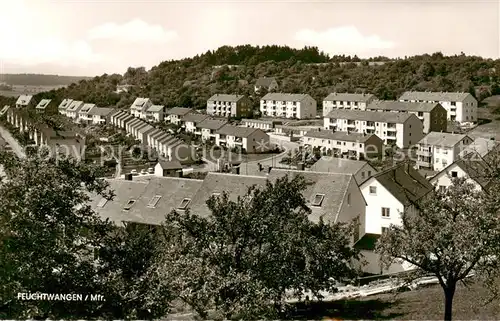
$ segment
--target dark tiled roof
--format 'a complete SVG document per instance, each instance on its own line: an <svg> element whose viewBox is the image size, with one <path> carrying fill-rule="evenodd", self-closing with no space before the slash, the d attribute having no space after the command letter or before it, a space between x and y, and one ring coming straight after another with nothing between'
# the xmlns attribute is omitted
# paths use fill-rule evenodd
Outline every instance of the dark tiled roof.
<svg viewBox="0 0 500 321"><path fill-rule="evenodd" d="M217 133L231 136L240 137L247 137L251 135L253 133L259 129L247 127L241 127L230 125L225 125L224 127L220 128L217 132Z"/></svg>
<svg viewBox="0 0 500 321"><path fill-rule="evenodd" d="M213 119L207 118L209 119L206 119L197 125L197 127L206 129L217 130L226 125L228 121L224 120Z"/></svg>
<svg viewBox="0 0 500 321"><path fill-rule="evenodd" d="M152 106L148 108L147 112L158 112L163 111L164 107L163 105L152 105Z"/></svg>
<svg viewBox="0 0 500 321"><path fill-rule="evenodd" d="M323 100L326 101L337 101L362 102L366 102L371 99L374 98L374 94L352 93L331 93Z"/></svg>
<svg viewBox="0 0 500 321"><path fill-rule="evenodd" d="M182 120L186 122L190 122L199 123L203 121L208 118L210 117L207 115L196 113L188 113L182 117Z"/></svg>
<svg viewBox="0 0 500 321"><path fill-rule="evenodd" d="M351 133L339 131L334 132L327 130L319 130L317 131L310 131L305 134L305 138L306 137L335 140L351 142L355 142L364 143L373 136L377 136L374 134L367 135L360 133Z"/></svg>
<svg viewBox="0 0 500 321"><path fill-rule="evenodd" d="M332 110L325 118L342 119L354 120L369 121L377 122L396 123L403 123L407 121L410 117L418 117L414 115L407 113L382 112L374 111L347 110L346 110Z"/></svg>
<svg viewBox="0 0 500 321"><path fill-rule="evenodd" d="M167 110L166 113L166 114L170 115L174 115L183 116L193 111L191 108L178 107L174 107L172 108Z"/></svg>
<svg viewBox="0 0 500 321"><path fill-rule="evenodd" d="M338 173L355 174L364 166L368 164L366 161L353 160L344 158L323 156L313 165L311 166L310 170L316 172L327 172ZM375 170L372 171L375 173Z"/></svg>
<svg viewBox="0 0 500 321"><path fill-rule="evenodd" d="M375 101L371 103L367 106L367 109L387 111L400 111L421 112L429 112L441 105L438 103L414 102L387 101L379 100L381 101Z"/></svg>
<svg viewBox="0 0 500 321"><path fill-rule="evenodd" d="M428 181L416 170L410 165L408 163L404 162L382 172L376 174L372 177L374 178L397 199L404 205L409 205L416 202L422 197L434 189L433 188L432 184Z"/></svg>
<svg viewBox="0 0 500 321"><path fill-rule="evenodd" d="M90 115L95 115L106 116L114 112L114 109L112 108L106 108L98 107L94 107L87 113Z"/></svg>

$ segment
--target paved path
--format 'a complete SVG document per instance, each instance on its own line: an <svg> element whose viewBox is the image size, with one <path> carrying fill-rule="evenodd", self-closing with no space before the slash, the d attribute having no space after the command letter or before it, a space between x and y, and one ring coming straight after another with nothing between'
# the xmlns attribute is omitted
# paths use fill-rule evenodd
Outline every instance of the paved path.
<svg viewBox="0 0 500 321"><path fill-rule="evenodd" d="M19 143L12 135L11 133L2 126L0 126L0 135L7 143L11 147L13 152L19 157L21 158L25 158L26 156L24 149Z"/></svg>

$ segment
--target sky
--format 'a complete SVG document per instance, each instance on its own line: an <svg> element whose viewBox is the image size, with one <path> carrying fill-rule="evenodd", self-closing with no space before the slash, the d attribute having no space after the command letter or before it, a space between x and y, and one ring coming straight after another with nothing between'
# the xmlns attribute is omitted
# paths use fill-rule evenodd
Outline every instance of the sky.
<svg viewBox="0 0 500 321"><path fill-rule="evenodd" d="M361 57L379 56L400 57L440 51L444 54L468 54L498 59L500 54L500 0L438 1L380 0L350 1L318 0L314 1L248 0L191 1L143 0L0 0L0 73L38 73L83 76L92 76L115 73L123 74L129 66L150 68L165 60L189 57L226 45L250 44L255 45L287 45L291 47L315 46L329 54L357 55Z"/></svg>

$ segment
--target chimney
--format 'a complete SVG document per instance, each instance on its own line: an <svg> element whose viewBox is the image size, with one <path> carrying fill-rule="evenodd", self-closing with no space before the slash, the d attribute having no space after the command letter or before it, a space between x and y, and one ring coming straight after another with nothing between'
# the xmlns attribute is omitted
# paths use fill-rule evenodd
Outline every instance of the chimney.
<svg viewBox="0 0 500 321"><path fill-rule="evenodd" d="M133 180L133 176L132 173L126 173L125 176L125 180L127 181L131 181Z"/></svg>

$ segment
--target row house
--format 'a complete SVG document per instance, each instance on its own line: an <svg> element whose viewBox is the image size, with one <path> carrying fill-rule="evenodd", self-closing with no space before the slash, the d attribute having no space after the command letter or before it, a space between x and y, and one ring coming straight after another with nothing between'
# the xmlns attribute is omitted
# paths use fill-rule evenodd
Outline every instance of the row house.
<svg viewBox="0 0 500 321"><path fill-rule="evenodd" d="M280 125L276 125L274 131L274 133L280 135L284 135L292 137L302 137L308 133L308 132L317 131L321 129L319 126L312 126L314 125L308 126L307 125L301 126Z"/></svg>
<svg viewBox="0 0 500 321"><path fill-rule="evenodd" d="M209 118L209 116L207 115L196 113L189 113L182 117L182 120L185 127L185 131L189 133L194 133L199 130L198 125L205 120Z"/></svg>
<svg viewBox="0 0 500 321"><path fill-rule="evenodd" d="M70 106L73 101L72 99L63 99L63 100L58 107L58 112L63 115L66 115L67 108Z"/></svg>
<svg viewBox="0 0 500 321"><path fill-rule="evenodd" d="M340 173L349 174L353 175L357 183L360 185L373 175L377 173L377 171L369 162L365 161L334 157L326 156L322 156L318 161L311 166L309 170L314 172L333 173Z"/></svg>
<svg viewBox="0 0 500 321"><path fill-rule="evenodd" d="M329 130L342 131L352 133L364 133L368 135L374 134L381 138L386 145L394 145L400 148L407 148L417 143L424 136L423 131L423 124L416 115L405 113L381 112L369 111L347 110L334 110L327 115L324 119L324 129Z"/></svg>
<svg viewBox="0 0 500 321"><path fill-rule="evenodd" d="M137 140L146 145L147 143L147 136L145 136L146 132L154 128L154 127L143 120L141 119L137 119L137 118L133 120L126 124L126 132L128 133Z"/></svg>
<svg viewBox="0 0 500 321"><path fill-rule="evenodd" d="M15 107L18 108L26 108L35 106L35 102L33 96L34 95L20 95L17 100L15 104Z"/></svg>
<svg viewBox="0 0 500 321"><path fill-rule="evenodd" d="M399 112L415 114L423 123L423 133L447 131L447 113L445 108L438 103L412 102L386 101L379 101L377 100L367 106L365 110L374 111L395 112Z"/></svg>
<svg viewBox="0 0 500 321"><path fill-rule="evenodd" d="M462 134L431 132L418 142L417 157L416 165L418 169L425 169L439 172L457 160L468 145L470 145L474 140L467 135Z"/></svg>
<svg viewBox="0 0 500 321"><path fill-rule="evenodd" d="M216 138L215 142L217 146L229 148L241 148L248 153L263 153L269 151L271 148L269 135L260 129L241 127L230 125L225 125L216 132Z"/></svg>
<svg viewBox="0 0 500 321"><path fill-rule="evenodd" d="M126 125L126 123L136 118L132 115L126 112L120 110L110 115L110 123L116 127L123 129L125 129Z"/></svg>
<svg viewBox="0 0 500 321"><path fill-rule="evenodd" d="M254 87L254 91L255 93L259 93L263 88L267 91L273 91L277 90L279 86L277 80L273 77L262 77L258 79L257 79L255 84Z"/></svg>
<svg viewBox="0 0 500 321"><path fill-rule="evenodd" d="M194 132L195 135L201 135L201 139L205 142L209 141L215 144L216 141L217 131L223 127L228 123L226 120L208 118L197 124L197 128Z"/></svg>
<svg viewBox="0 0 500 321"><path fill-rule="evenodd" d="M257 128L261 129L265 131L269 131L273 130L276 126L277 125L281 125L282 121L275 120L271 119L242 119L240 124L244 127Z"/></svg>
<svg viewBox="0 0 500 321"><path fill-rule="evenodd" d="M96 108L96 105L91 103L86 103L82 105L82 106L78 111L77 113L77 117L76 122L84 124L88 124L92 123L92 116L88 113L94 108Z"/></svg>
<svg viewBox="0 0 500 321"><path fill-rule="evenodd" d="M91 122L92 124L97 125L103 124L110 123L110 116L116 111L112 108L93 107L90 111L89 110L88 117L92 119Z"/></svg>
<svg viewBox="0 0 500 321"><path fill-rule="evenodd" d="M268 93L260 99L260 111L263 116L276 117L291 118L302 119L315 118L317 113L317 103L309 94L274 93Z"/></svg>
<svg viewBox="0 0 500 321"><path fill-rule="evenodd" d="M222 117L247 117L253 113L252 107L249 98L243 95L225 94L216 94L207 99L207 106L206 110L208 115Z"/></svg>
<svg viewBox="0 0 500 321"><path fill-rule="evenodd" d="M194 148L181 140L170 134L162 131L159 132L153 129L148 135L148 143L149 147L154 148L163 160L172 161L177 161L183 164L189 164L193 162L196 158L196 152Z"/></svg>
<svg viewBox="0 0 500 321"><path fill-rule="evenodd" d="M465 123L477 122L477 116L478 102L470 93L456 92L430 92L406 91L399 99L400 101L411 102L428 102L441 104L447 110L447 119L454 122Z"/></svg>
<svg viewBox="0 0 500 321"><path fill-rule="evenodd" d="M383 142L376 134L370 134L339 132L321 130L309 132L303 137L303 146L319 149L324 154L335 157L345 158L357 160L370 159L370 160L377 159L383 154Z"/></svg>
<svg viewBox="0 0 500 321"><path fill-rule="evenodd" d="M323 117L325 116L333 110L338 109L361 110L366 110L367 105L371 103L375 98L374 94L356 93L338 93L334 92L329 94L323 101Z"/></svg>
<svg viewBox="0 0 500 321"><path fill-rule="evenodd" d="M397 273L415 268L406 262L399 264L394 264L388 268L382 267L379 255L374 252L374 247L381 234L386 232L391 225L402 226L402 213L418 213L415 204L423 197L433 191L433 185L428 181L406 161L381 172L375 174L359 186L367 205L364 218L359 221L360 236L355 246L361 253L368 264L362 268L367 273L376 274Z"/></svg>
<svg viewBox="0 0 500 321"><path fill-rule="evenodd" d="M130 108L130 112L134 117L144 119L146 118L146 112L153 104L149 98L145 98L139 97L134 100L134 101Z"/></svg>
<svg viewBox="0 0 500 321"><path fill-rule="evenodd" d="M74 99L66 109L65 115L69 118L74 119L72 120L77 121L78 119L78 114L79 110L83 107L84 103L83 101L76 101Z"/></svg>
<svg viewBox="0 0 500 321"><path fill-rule="evenodd" d="M51 100L49 99L43 99L36 105L35 110L40 113L44 113L46 109L49 105L51 102Z"/></svg>
<svg viewBox="0 0 500 321"><path fill-rule="evenodd" d="M168 109L166 112L167 117L166 119L167 121L176 125L181 126L184 124L183 120L182 120L184 116L194 111L190 108L178 107L173 107L175 108Z"/></svg>
<svg viewBox="0 0 500 321"><path fill-rule="evenodd" d="M156 123L161 122L164 120L164 111L165 107L162 105L153 105L147 109L144 119L147 121Z"/></svg>
<svg viewBox="0 0 500 321"><path fill-rule="evenodd" d="M443 192L453 184L453 179L458 178L465 178L467 182L473 184L477 190L487 189L491 181L488 174L491 170L490 166L484 161L478 153L470 153L454 162L435 175L430 179L430 183L434 185L437 190Z"/></svg>

